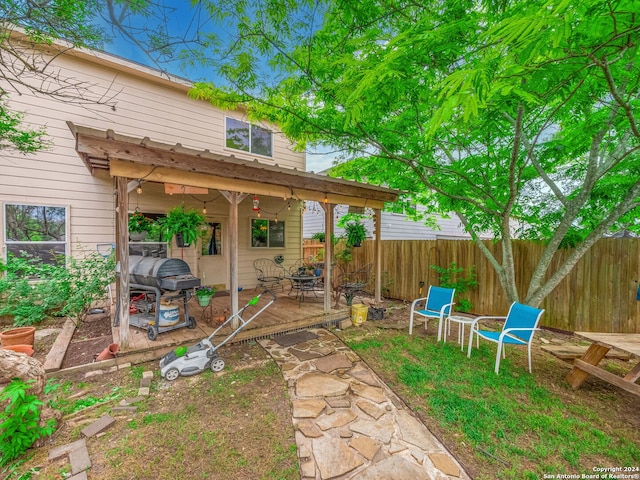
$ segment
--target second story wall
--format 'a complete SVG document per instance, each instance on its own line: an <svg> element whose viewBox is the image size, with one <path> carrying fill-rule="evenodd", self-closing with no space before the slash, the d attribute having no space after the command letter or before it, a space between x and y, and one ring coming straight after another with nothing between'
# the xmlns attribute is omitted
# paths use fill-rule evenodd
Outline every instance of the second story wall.
<svg viewBox="0 0 640 480"><path fill-rule="evenodd" d="M184 146L261 162L286 168L305 169L305 153L296 153L284 137L276 133L273 137L273 159L225 147L225 115L241 120L247 120L242 112L226 113L205 102L187 98L188 82L177 79L168 80L155 71L106 54L86 52L59 55L52 63L52 74L68 80L75 88L67 90L67 94L81 94L87 101L47 95L38 95L25 88L18 94L9 89L9 105L12 111L23 112L25 125L34 128L45 127L49 146L41 151L26 156L14 151L0 151L0 206L9 203L63 207L67 209L67 239L71 251L83 244L92 249L97 243L113 241L115 229L115 202L113 181L106 172L96 176L90 174L75 150L75 140L66 122L98 129L113 129L116 133L172 144L180 143ZM0 213L0 232L4 232L4 218ZM6 250L0 252L0 258L6 257ZM52 81L51 90L59 86Z"/></svg>

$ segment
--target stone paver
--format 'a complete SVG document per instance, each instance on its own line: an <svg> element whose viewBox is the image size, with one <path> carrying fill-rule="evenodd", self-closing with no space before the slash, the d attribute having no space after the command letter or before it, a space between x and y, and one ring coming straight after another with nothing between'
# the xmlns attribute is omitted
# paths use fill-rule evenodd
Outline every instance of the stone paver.
<svg viewBox="0 0 640 480"><path fill-rule="evenodd" d="M348 374L352 377L361 382L371 386L380 386L380 383L376 377L369 368L361 364L356 364L353 368L349 370Z"/></svg>
<svg viewBox="0 0 640 480"><path fill-rule="evenodd" d="M327 374L314 372L310 372L297 380L295 389L298 397L323 397L342 396L349 390L349 383L334 376Z"/></svg>
<svg viewBox="0 0 640 480"><path fill-rule="evenodd" d="M438 445L434 442L434 437L421 422L406 411L403 410L398 412L396 420L401 431L402 439L424 450L432 452L439 449Z"/></svg>
<svg viewBox="0 0 640 480"><path fill-rule="evenodd" d="M69 453L69 462L71 467L71 471L72 475L77 474L90 468L91 466L91 462L88 451L86 447L74 450Z"/></svg>
<svg viewBox="0 0 640 480"><path fill-rule="evenodd" d="M71 451L76 450L82 448L86 448L86 441L83 437L82 439L51 449L48 454L48 460L53 461L64 456L67 456Z"/></svg>
<svg viewBox="0 0 640 480"><path fill-rule="evenodd" d="M350 429L354 432L374 438L381 442L386 444L389 443L395 431L395 424L388 416L377 421L372 421L368 416L367 419L362 419L350 424Z"/></svg>
<svg viewBox="0 0 640 480"><path fill-rule="evenodd" d="M354 438L349 442L349 446L356 449L363 456L368 460L372 460L380 448L380 443L373 439L368 437L363 436L359 436Z"/></svg>
<svg viewBox="0 0 640 480"><path fill-rule="evenodd" d="M352 362L348 359L346 355L342 353L337 353L330 355L328 355L312 362L318 370L325 373L329 373L335 370L340 369L348 369L353 366Z"/></svg>
<svg viewBox="0 0 640 480"><path fill-rule="evenodd" d="M326 408L327 404L323 399L314 399L298 400L292 400L293 418L315 418Z"/></svg>
<svg viewBox="0 0 640 480"><path fill-rule="evenodd" d="M359 400L355 403L361 410L376 420L386 413L386 410L381 408L366 400Z"/></svg>
<svg viewBox="0 0 640 480"><path fill-rule="evenodd" d="M393 455L382 461L374 464L363 470L358 476L358 480L383 480L396 479L419 480L431 480L432 477L422 468L416 464L396 455Z"/></svg>
<svg viewBox="0 0 640 480"><path fill-rule="evenodd" d="M333 428L338 428L344 426L348 424L357 418L357 416L354 412L349 409L344 409L333 414L326 416L321 419L316 421L316 423L320 429L324 431Z"/></svg>
<svg viewBox="0 0 640 480"><path fill-rule="evenodd" d="M67 480L88 480L87 474L86 471L83 471L75 475L73 475L67 478Z"/></svg>
<svg viewBox="0 0 640 480"><path fill-rule="evenodd" d="M84 438L68 444L53 448L49 451L48 458L49 462L55 460L67 455L71 469L71 476L66 480L87 480L87 470L91 468L91 460L85 439L99 435L114 424L116 420L109 415L104 415L97 420L93 422L82 430L81 433ZM139 396L134 398L124 399L116 406L111 409L112 412L135 414L137 407L129 405L145 399L139 391ZM153 371L144 371L139 385L145 385L139 390L146 390L148 394L153 376ZM132 367L130 363L126 363L126 368Z"/></svg>
<svg viewBox="0 0 640 480"><path fill-rule="evenodd" d="M319 338L284 347L269 339L260 340L261 344L280 366L292 400L295 435L300 463L300 478L316 480L373 480L406 479L414 480L431 479L437 480L454 479L470 480L468 475L446 449L416 417L411 414L402 400L393 393L361 359L332 333L323 329L310 329Z"/></svg>
<svg viewBox="0 0 640 480"><path fill-rule="evenodd" d="M376 403L381 403L387 400L387 396L381 387L373 387L368 385L358 384L353 384L351 387L353 392L357 395L370 400Z"/></svg>
<svg viewBox="0 0 640 480"><path fill-rule="evenodd" d="M322 436L322 433L318 426L307 420L305 420L298 423L297 427L304 436L308 438L317 438Z"/></svg>
<svg viewBox="0 0 640 480"><path fill-rule="evenodd" d="M86 427L80 433L85 437L90 437L94 436L103 431L111 427L115 423L115 419L108 415L104 415Z"/></svg>
<svg viewBox="0 0 640 480"><path fill-rule="evenodd" d="M315 459L322 478L324 480L335 478L352 471L363 464L364 460L351 449L343 440L334 438L322 437L313 440L312 444Z"/></svg>
<svg viewBox="0 0 640 480"><path fill-rule="evenodd" d="M431 460L434 464L437 469L450 476L459 477L461 472L459 467L453 462L449 456L441 453L433 453L428 455Z"/></svg>

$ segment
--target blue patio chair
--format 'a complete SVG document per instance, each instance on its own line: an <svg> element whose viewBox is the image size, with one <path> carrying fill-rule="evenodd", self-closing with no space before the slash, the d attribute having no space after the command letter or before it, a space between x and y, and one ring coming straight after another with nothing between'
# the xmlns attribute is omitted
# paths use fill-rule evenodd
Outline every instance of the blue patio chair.
<svg viewBox="0 0 640 480"><path fill-rule="evenodd" d="M528 358L529 372L532 373L531 350L532 340L540 319L544 310L515 302L511 306L506 317L484 316L476 318L471 327L471 332L469 337L468 356L470 359L474 335L477 335L476 340L481 338L498 344L496 357L495 372L498 375L501 357L505 358L505 344L520 345L527 345L528 349ZM504 320L505 322L501 331L479 330L479 321L487 319L500 320Z"/></svg>
<svg viewBox="0 0 640 480"><path fill-rule="evenodd" d="M428 292L427 297L417 299L412 302L410 318L409 333L411 336L414 318L414 315L419 315L425 318L425 329L427 328L427 319L435 318L439 319L437 340L440 341L442 337L444 321L445 317L451 314L455 292L456 289L430 286Z"/></svg>

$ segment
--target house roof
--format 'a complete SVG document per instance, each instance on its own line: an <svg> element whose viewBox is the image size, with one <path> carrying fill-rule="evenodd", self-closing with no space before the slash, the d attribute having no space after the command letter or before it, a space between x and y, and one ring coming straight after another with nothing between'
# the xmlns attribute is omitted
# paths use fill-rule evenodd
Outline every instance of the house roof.
<svg viewBox="0 0 640 480"><path fill-rule="evenodd" d="M156 182L169 183L256 194L322 201L383 209L385 202L395 202L401 192L389 188L329 177L313 173L264 164L257 160L251 161L239 159L232 155L215 154L209 151L186 148L179 144L174 145L153 141L147 137L141 138L122 135L110 130L100 130L67 122L76 140L76 150L92 174L107 171L113 176Z"/></svg>

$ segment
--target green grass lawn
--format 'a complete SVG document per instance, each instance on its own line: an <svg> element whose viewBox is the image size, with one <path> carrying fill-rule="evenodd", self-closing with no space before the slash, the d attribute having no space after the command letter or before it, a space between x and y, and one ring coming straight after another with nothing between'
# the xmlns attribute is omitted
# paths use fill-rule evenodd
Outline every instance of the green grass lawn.
<svg viewBox="0 0 640 480"><path fill-rule="evenodd" d="M604 395L593 401L593 395L583 394L590 400L584 401L567 386L546 377L554 368L536 371L539 362L534 361L533 376L526 369L526 348L510 348L501 365L499 376L494 373L496 345L482 342L479 350L474 349L470 360L456 343L437 343L434 337L422 335L410 336L405 332L370 329L348 329L340 333L344 341L378 372L430 426L477 479L540 479L546 474L591 474L594 467L621 466L640 466L640 439L637 426L616 418L615 410L607 408L607 402L617 402L617 395Z"/></svg>

